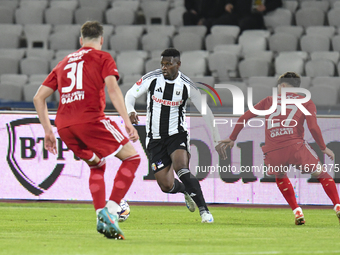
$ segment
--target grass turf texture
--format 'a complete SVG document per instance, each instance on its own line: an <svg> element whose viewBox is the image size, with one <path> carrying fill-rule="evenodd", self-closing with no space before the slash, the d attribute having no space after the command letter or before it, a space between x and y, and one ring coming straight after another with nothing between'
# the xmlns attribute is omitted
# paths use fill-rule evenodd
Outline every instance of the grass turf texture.
<svg viewBox="0 0 340 255"><path fill-rule="evenodd" d="M290 209L270 209L219 207L210 207L215 219L215 224L201 224L198 212L190 213L184 206L145 206L131 205L131 214L127 221L119 224L126 236L125 241L108 239L96 232L96 222L94 209L88 204L72 204L40 203L0 203L0 254L59 254L111 254L255 254L340 254L339 234L340 230L339 223L332 209L305 209L306 226L295 226L293 214Z"/></svg>

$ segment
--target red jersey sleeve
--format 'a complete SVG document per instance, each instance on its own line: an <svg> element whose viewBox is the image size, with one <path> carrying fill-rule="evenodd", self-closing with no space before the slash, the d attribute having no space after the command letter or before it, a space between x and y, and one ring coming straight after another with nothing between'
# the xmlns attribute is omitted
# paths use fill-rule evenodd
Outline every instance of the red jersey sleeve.
<svg viewBox="0 0 340 255"><path fill-rule="evenodd" d="M321 150L325 150L326 148L325 142L324 142L322 134L320 128L317 123L316 111L316 107L314 103L310 100L305 106L307 110L312 114L310 115L306 115L306 121L309 129L316 143L317 143Z"/></svg>
<svg viewBox="0 0 340 255"><path fill-rule="evenodd" d="M56 91L58 87L57 76L54 68L52 71L43 82L42 85L49 87L55 91L55 89Z"/></svg>
<svg viewBox="0 0 340 255"><path fill-rule="evenodd" d="M101 75L102 75L103 80L108 76L112 75L116 77L117 81L118 81L120 77L119 76L118 70L115 62L111 55L108 53L106 53L104 58L102 71Z"/></svg>
<svg viewBox="0 0 340 255"><path fill-rule="evenodd" d="M249 110L248 110L238 119L237 124L236 124L232 133L229 137L230 139L234 141L236 140L238 135L245 125L249 119L250 119L257 116L258 115L254 114ZM263 110L267 109L268 108L266 107L271 105L271 103L268 104L268 101L270 97L266 97L268 98L263 99L257 104L253 107L258 110Z"/></svg>

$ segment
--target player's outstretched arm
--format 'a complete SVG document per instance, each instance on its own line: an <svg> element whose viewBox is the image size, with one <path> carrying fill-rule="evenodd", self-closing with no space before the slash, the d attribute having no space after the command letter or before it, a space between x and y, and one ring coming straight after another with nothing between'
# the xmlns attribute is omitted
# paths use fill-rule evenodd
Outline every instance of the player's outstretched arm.
<svg viewBox="0 0 340 255"><path fill-rule="evenodd" d="M45 149L52 153L52 154L56 154L57 152L56 143L56 139L54 135L48 114L48 111L46 102L46 98L53 94L54 90L46 86L41 85L33 99L34 105L36 110L39 117L39 119L44 129L45 133L44 145Z"/></svg>
<svg viewBox="0 0 340 255"><path fill-rule="evenodd" d="M124 104L124 98L118 84L115 76L111 75L105 78L105 83L108 88L108 93L111 100L114 106L120 115L122 117L125 124L125 127L130 139L134 142L138 140L139 138L137 130L134 128L131 122Z"/></svg>

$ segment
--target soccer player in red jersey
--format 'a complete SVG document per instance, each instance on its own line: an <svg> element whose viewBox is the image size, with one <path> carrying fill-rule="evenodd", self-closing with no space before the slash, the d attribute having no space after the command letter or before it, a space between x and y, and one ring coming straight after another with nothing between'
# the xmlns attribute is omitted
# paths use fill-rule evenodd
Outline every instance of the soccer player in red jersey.
<svg viewBox="0 0 340 255"><path fill-rule="evenodd" d="M48 115L46 100L55 90L59 90L60 100L55 121L60 137L74 154L85 161L90 168L89 186L97 216L97 231L109 238L124 239L123 233L118 226L118 212L120 200L124 197L131 185L140 162L140 157L128 139L136 142L139 137L137 132L131 123L125 107L123 95L117 83L119 76L115 63L110 54L101 50L103 42L103 27L98 21L88 21L82 25L80 43L82 47L77 51L65 57L52 71L41 85L34 98L34 104L45 133L44 147L51 153L56 154L56 141ZM123 161L118 170L114 180L114 185L108 202L106 203L104 175L106 164L105 159L110 156L115 156ZM105 84L107 87L110 98L114 106L124 121L126 130L129 135L129 139L124 136L115 122L106 117L104 113L105 103Z"/></svg>
<svg viewBox="0 0 340 255"><path fill-rule="evenodd" d="M294 105L287 105L287 115L281 115L281 105L280 96L282 88L291 87L299 87L301 82L300 76L293 72L287 72L279 77L278 82L278 104L277 109L274 113L265 116L265 144L262 148L264 155L264 162L269 169L268 174L275 174L277 186L292 209L295 216L295 225L301 225L305 223L304 216L302 210L297 203L293 187L286 173L282 171L278 173L275 171L270 171L271 167L280 167L276 169L279 169L293 165L304 173L308 173L317 178L322 185L326 193L334 204L334 209L340 221L340 204L339 197L334 180L321 165L319 160L316 154L304 139L304 130L303 125L305 120L314 139L323 153L327 155L330 159L334 160L334 153L325 144L319 127L317 123L316 110L315 104L310 100L302 105L308 110L311 115L306 115ZM232 133L229 138L221 141L220 145L225 148L234 146L234 142L247 121L252 118L257 116L248 110L245 114L240 117L237 122ZM270 95L253 107L258 110L268 110L272 105L273 99ZM303 96L293 93L287 93L287 98L303 98ZM226 158L225 149L222 157Z"/></svg>

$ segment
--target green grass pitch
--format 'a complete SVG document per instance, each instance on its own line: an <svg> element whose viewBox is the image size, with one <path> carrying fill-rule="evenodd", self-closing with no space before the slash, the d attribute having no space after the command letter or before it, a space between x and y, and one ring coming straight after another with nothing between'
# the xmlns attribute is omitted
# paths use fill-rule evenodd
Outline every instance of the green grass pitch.
<svg viewBox="0 0 340 255"><path fill-rule="evenodd" d="M198 212L190 213L184 206L149 206L131 205L131 214L128 220L120 225L126 236L126 240L117 240L107 239L96 232L96 222L94 210L90 204L68 204L34 202L30 203L0 203L0 254L35 254L57 254L97 254L101 255L130 254L237 254L241 255L274 254L340 254L340 226L333 210L329 209L305 209L306 226L295 226L293 215L290 209L274 209L215 207L210 208L216 222L212 224L201 224Z"/></svg>

